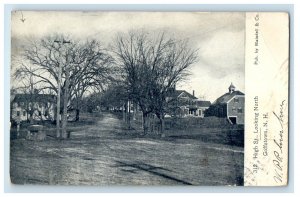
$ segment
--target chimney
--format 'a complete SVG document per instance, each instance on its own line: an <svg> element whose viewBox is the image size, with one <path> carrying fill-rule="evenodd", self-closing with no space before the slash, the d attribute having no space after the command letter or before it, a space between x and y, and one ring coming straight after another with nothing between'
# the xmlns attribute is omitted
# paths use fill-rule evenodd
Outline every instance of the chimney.
<svg viewBox="0 0 300 197"><path fill-rule="evenodd" d="M195 96L195 91L193 89L193 94L191 95Z"/></svg>

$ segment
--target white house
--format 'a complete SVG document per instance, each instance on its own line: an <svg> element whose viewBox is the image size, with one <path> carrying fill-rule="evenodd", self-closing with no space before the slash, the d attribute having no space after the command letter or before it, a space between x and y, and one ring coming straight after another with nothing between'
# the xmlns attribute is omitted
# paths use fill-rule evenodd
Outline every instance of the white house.
<svg viewBox="0 0 300 197"><path fill-rule="evenodd" d="M17 94L11 96L11 119L14 121L28 121L32 119L33 120L54 120L55 118L55 113L56 107L55 100L56 102L56 97L55 95L45 94Z"/></svg>

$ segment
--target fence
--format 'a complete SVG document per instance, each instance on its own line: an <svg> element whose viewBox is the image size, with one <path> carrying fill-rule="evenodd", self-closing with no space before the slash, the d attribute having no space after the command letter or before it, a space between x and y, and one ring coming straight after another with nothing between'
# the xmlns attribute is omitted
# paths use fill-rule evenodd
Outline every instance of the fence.
<svg viewBox="0 0 300 197"><path fill-rule="evenodd" d="M243 129L243 125L234 125L230 124L226 118L212 117L202 117L204 118L196 117L166 117L165 120L165 128L166 130L177 129L184 130L188 130L192 128L214 128L223 129L238 130ZM136 129L141 130L143 129L143 119L142 114L141 112L137 112L136 114L131 113L130 116L130 125ZM154 114L150 114L148 118L147 128L148 127L150 132L159 132L160 125L160 121L159 120ZM119 113L119 117L122 117L121 113Z"/></svg>

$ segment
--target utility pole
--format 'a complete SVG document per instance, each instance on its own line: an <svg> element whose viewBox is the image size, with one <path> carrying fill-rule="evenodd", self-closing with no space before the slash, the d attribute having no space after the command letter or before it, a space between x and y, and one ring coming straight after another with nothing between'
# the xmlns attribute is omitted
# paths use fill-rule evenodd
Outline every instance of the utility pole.
<svg viewBox="0 0 300 197"><path fill-rule="evenodd" d="M60 136L60 105L61 89L61 79L62 71L62 67L61 63L59 63L58 78L58 84L57 99L57 109L56 124L57 129L56 136L58 139Z"/></svg>
<svg viewBox="0 0 300 197"><path fill-rule="evenodd" d="M67 114L68 97L69 95L69 82L70 84L69 77L69 70L68 65L69 63L68 58L68 54L66 54L66 58L65 77L65 82L64 97L63 106L64 106L63 110L62 129L62 138L67 138L67 134L66 129L68 119Z"/></svg>
<svg viewBox="0 0 300 197"><path fill-rule="evenodd" d="M60 116L61 118L60 112L61 94L61 90L62 72L62 64L60 61L59 65L58 74L58 83L57 100L57 108L56 125L57 129L56 136L57 138L64 137L65 137L63 130L61 134L60 123ZM66 41L63 39L62 41L58 40L53 41L56 43L63 44L69 44L70 42L71 41ZM64 125L63 125L65 129L66 127L66 122L65 124L63 120ZM68 61L66 61L66 64L69 64L68 63ZM67 65L65 66L67 67L69 65ZM68 89L67 87L66 89ZM64 103L65 105L65 102ZM65 106L64 107L65 109Z"/></svg>

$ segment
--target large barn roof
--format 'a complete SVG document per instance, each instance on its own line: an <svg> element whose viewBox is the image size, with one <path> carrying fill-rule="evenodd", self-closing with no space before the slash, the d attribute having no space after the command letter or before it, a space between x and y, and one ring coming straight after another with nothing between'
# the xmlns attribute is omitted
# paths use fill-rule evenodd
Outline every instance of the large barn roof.
<svg viewBox="0 0 300 197"><path fill-rule="evenodd" d="M226 93L217 99L213 104L222 104L226 103L234 97L234 96L239 95L243 95L245 94L239 91L234 91L231 93Z"/></svg>

